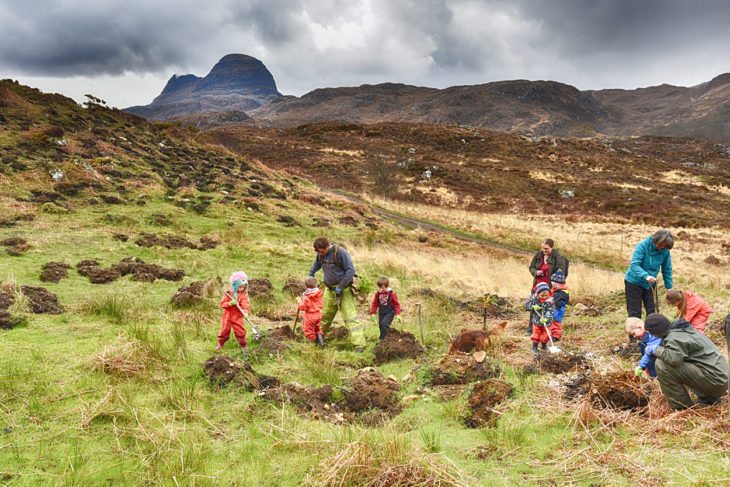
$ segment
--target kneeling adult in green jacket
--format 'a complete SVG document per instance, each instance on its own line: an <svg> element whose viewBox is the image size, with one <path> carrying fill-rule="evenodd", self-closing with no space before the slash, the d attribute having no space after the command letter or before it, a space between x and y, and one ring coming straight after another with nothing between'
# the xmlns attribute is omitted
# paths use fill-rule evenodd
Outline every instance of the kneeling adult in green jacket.
<svg viewBox="0 0 730 487"><path fill-rule="evenodd" d="M681 318L672 323L663 315L656 313L647 316L644 329L663 339L661 345L649 345L644 352L657 358L655 366L659 383L670 407L676 410L688 408L694 404L688 391L695 393L700 404L715 404L727 393L729 368L728 363L717 346L702 333L693 328L690 323Z"/></svg>

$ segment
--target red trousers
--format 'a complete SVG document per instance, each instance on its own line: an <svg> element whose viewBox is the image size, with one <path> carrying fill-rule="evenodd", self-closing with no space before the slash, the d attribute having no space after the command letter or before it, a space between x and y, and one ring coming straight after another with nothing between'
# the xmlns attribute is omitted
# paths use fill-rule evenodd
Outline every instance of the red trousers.
<svg viewBox="0 0 730 487"><path fill-rule="evenodd" d="M549 342L548 331L551 337L555 340L561 338L563 333L562 328L560 323L556 321L552 321L551 325L547 328L541 325L539 326L533 324L533 330L532 334L530 338L533 343L539 343L543 344Z"/></svg>
<svg viewBox="0 0 730 487"><path fill-rule="evenodd" d="M234 334L241 347L245 348L247 345L245 328L241 322L225 319L222 322L222 327L218 337L219 344L221 347L229 340L231 328L233 328Z"/></svg>
<svg viewBox="0 0 730 487"><path fill-rule="evenodd" d="M304 335L307 339L311 341L315 341L318 334L323 334L321 327L321 313L306 313L303 320L302 325Z"/></svg>

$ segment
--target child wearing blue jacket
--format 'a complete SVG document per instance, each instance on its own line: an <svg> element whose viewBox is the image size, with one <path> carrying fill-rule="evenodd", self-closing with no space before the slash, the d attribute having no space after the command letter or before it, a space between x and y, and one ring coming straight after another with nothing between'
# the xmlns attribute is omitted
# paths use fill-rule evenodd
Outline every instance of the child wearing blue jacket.
<svg viewBox="0 0 730 487"><path fill-rule="evenodd" d="M635 338L639 341L639 350L643 354L639 364L634 370L636 376L640 377L646 372L651 377L656 377L655 363L656 357L645 353L646 348L652 345L662 345L662 339L645 330L643 320L633 317L629 317L625 323L625 331L631 336Z"/></svg>

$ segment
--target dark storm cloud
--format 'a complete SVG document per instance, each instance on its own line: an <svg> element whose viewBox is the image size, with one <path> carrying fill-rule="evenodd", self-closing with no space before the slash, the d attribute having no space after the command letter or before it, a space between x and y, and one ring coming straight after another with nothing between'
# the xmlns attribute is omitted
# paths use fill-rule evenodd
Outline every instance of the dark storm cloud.
<svg viewBox="0 0 730 487"><path fill-rule="evenodd" d="M680 82L729 70L726 52L730 49L730 9L725 1L643 0L227 0L210 1L176 0L61 0L4 0L0 5L0 74L59 77L150 73L162 77L186 71L202 75L223 55L236 51L260 57L275 76L282 91L299 94L317 87L393 81L435 86L474 83L514 78L555 79L587 88L606 86L633 86L654 82Z"/></svg>

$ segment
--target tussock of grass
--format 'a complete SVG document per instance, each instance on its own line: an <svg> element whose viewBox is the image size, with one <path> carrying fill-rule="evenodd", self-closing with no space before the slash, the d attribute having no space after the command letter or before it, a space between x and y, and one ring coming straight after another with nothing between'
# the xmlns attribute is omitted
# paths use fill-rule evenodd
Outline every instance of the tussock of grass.
<svg viewBox="0 0 730 487"><path fill-rule="evenodd" d="M156 360L150 352L149 347L142 341L123 337L119 337L118 342L112 345L108 345L97 355L91 360L91 367L93 370L100 371L118 378L127 379L144 374L155 364Z"/></svg>
<svg viewBox="0 0 730 487"><path fill-rule="evenodd" d="M336 455L323 461L311 476L306 479L305 485L332 486L382 487L395 485L402 486L468 486L467 480L454 465L444 463L441 457L430 454L424 454L405 449L401 443L385 440L383 444L371 445L361 439L347 445Z"/></svg>
<svg viewBox="0 0 730 487"><path fill-rule="evenodd" d="M118 293L112 293L99 297L94 297L85 302L80 305L80 311L84 314L107 318L112 321L121 323L127 321L130 316L131 310L136 308L129 295Z"/></svg>

